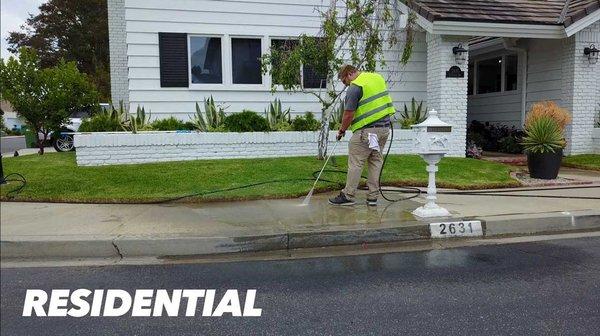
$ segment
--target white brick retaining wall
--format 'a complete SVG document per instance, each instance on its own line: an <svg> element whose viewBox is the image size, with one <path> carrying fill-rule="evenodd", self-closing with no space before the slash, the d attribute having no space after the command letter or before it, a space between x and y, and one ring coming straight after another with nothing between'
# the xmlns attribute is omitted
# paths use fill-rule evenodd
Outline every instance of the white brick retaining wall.
<svg viewBox="0 0 600 336"><path fill-rule="evenodd" d="M75 134L75 141L77 164L81 166L90 166L192 160L243 158L259 158L305 156L316 156L318 132L262 132L240 133L193 132L189 133L165 132L143 132L136 134L121 132L99 132ZM395 130L391 153L396 154L405 154L413 152L413 130ZM349 131L345 138L337 145L336 154L346 155L348 151L347 143L351 135ZM335 140L336 132L330 132L329 139ZM330 142L329 149L333 148L334 142Z"/></svg>
<svg viewBox="0 0 600 336"><path fill-rule="evenodd" d="M593 148L593 152L597 154L600 154L600 128L594 128L592 134Z"/></svg>

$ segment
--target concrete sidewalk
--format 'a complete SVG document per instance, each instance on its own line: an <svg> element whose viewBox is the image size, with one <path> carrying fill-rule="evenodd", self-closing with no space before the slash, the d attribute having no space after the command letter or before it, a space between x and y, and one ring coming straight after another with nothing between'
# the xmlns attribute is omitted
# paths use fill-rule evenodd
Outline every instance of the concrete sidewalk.
<svg viewBox="0 0 600 336"><path fill-rule="evenodd" d="M1 254L3 259L20 258L62 258L164 256L211 254L235 252L276 250L324 246L429 239L429 223L450 220L446 219L418 220L410 212L425 202L423 197L392 204L382 201L378 208L369 208L364 204L348 207L332 207L326 203L331 194L314 195L310 206L300 206L302 199L274 200L196 204L127 205L63 204L3 202L1 206ZM600 200L583 198L600 197L600 184L578 189L541 189L534 191L505 190L493 196L459 194L439 195L439 204L450 210L455 220L478 219L484 221L485 236L509 234L528 234L546 232L600 229ZM545 198L548 196L581 197L577 198ZM514 195L533 195L537 197L515 197Z"/></svg>

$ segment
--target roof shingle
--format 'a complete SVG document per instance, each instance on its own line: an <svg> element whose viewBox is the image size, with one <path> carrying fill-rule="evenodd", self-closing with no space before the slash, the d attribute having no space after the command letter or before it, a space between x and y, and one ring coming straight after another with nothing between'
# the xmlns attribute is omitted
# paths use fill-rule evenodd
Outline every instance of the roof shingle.
<svg viewBox="0 0 600 336"><path fill-rule="evenodd" d="M471 0L414 0L409 2L412 9L431 22L440 20L457 21L492 22L553 25L563 25L567 27L575 22L600 8L600 0Z"/></svg>

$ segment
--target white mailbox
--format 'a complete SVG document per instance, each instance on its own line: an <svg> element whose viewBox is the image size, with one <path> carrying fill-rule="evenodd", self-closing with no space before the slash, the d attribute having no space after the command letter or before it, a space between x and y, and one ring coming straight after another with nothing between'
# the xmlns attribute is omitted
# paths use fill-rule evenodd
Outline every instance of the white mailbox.
<svg viewBox="0 0 600 336"><path fill-rule="evenodd" d="M451 125L447 124L438 118L436 110L431 110L427 119L424 122L411 126L415 132L415 148L417 149L417 153L422 154L446 154L449 150L449 139L452 129Z"/></svg>
<svg viewBox="0 0 600 336"><path fill-rule="evenodd" d="M449 152L450 140L452 130L452 126L439 119L435 110L430 110L427 118L424 122L411 126L415 132L415 147L418 153L428 164L426 169L429 174L427 193L427 203L413 211L414 215L424 218L431 217L443 217L450 216L450 212L436 204L437 194L435 178L435 174L438 170L437 165L444 155Z"/></svg>

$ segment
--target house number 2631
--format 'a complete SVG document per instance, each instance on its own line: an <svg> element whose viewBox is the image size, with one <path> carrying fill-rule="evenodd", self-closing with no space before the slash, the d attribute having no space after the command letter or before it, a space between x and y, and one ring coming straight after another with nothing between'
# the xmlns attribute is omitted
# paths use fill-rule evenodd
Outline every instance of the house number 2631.
<svg viewBox="0 0 600 336"><path fill-rule="evenodd" d="M456 222L450 222L430 223L430 229L432 238L446 238L453 237L476 236L482 236L483 234L482 226L480 221L460 221Z"/></svg>

